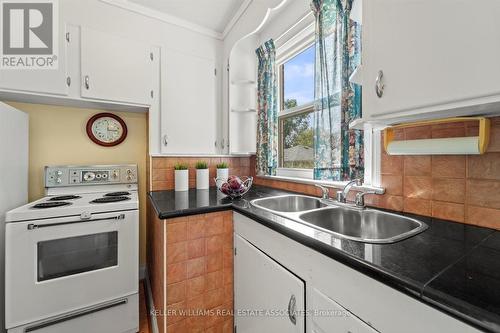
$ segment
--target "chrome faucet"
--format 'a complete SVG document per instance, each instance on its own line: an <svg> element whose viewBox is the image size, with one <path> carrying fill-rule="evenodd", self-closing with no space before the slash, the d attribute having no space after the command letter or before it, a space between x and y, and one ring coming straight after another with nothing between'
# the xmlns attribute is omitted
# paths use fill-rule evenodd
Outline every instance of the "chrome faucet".
<svg viewBox="0 0 500 333"><path fill-rule="evenodd" d="M354 185L359 186L363 185L362 184L362 180L360 179L354 179L346 184L342 191L337 191L336 193L336 197L337 201L342 203L346 203L347 196L350 190Z"/></svg>
<svg viewBox="0 0 500 333"><path fill-rule="evenodd" d="M323 200L327 200L330 199L329 196L329 188L326 187L318 184L316 184L314 185L322 190L322 198Z"/></svg>
<svg viewBox="0 0 500 333"><path fill-rule="evenodd" d="M369 191L365 192L360 192L356 194L355 203L356 207L360 208L364 208L365 206L364 196L368 194L378 194L374 191Z"/></svg>

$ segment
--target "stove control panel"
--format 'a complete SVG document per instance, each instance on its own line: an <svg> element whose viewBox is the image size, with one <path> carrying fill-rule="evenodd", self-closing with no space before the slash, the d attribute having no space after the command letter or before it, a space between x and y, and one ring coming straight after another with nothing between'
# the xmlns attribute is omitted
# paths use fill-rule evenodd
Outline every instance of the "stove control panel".
<svg viewBox="0 0 500 333"><path fill-rule="evenodd" d="M138 181L138 174L137 165L109 165L97 166L51 166L45 167L45 187L49 188L54 187L93 185L122 184L136 184Z"/></svg>

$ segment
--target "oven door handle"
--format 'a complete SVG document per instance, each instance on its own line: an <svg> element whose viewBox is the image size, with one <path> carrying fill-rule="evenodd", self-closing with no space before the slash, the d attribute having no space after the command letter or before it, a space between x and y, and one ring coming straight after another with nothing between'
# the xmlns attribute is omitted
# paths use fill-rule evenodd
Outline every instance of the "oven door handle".
<svg viewBox="0 0 500 333"><path fill-rule="evenodd" d="M113 220L124 220L125 218L125 214L119 214L119 215L111 217L93 219L89 219L74 221L60 222L56 223L40 224L28 224L27 227L28 230L33 230L43 228L58 226L70 224L81 223L100 221Z"/></svg>

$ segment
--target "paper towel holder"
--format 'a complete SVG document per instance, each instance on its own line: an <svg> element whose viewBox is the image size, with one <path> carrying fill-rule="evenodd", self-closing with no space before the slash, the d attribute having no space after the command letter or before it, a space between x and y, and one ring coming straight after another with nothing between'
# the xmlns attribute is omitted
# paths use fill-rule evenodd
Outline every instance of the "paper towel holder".
<svg viewBox="0 0 500 333"><path fill-rule="evenodd" d="M474 154L484 154L488 146L490 137L490 120L485 117L456 117L454 118L448 118L408 123L392 126L384 129L384 147L387 154L392 155L451 155ZM446 123L465 122L468 121L479 121L479 133L477 137L440 138L436 139L426 139L394 141L394 130L399 129L418 126L432 125ZM460 148L466 146L466 142L470 149ZM473 144L473 148L469 147Z"/></svg>

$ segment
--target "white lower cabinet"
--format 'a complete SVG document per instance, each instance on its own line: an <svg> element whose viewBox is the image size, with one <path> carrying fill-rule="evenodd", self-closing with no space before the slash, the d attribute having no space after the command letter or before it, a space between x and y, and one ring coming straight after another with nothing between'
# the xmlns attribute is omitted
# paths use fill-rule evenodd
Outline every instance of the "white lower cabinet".
<svg viewBox="0 0 500 333"><path fill-rule="evenodd" d="M237 251L234 268L235 294L235 321L238 333L245 332L259 333L266 332L349 333L373 333L377 332L390 333L441 333L445 332L464 333L478 333L478 330L446 314L311 249L240 214L235 212L234 217L235 247ZM297 310L304 309L304 290L305 294L305 317L297 316L297 325L292 325L288 317L250 316L238 316L238 311L246 309L286 309L291 295L296 297Z"/></svg>
<svg viewBox="0 0 500 333"><path fill-rule="evenodd" d="M309 308L310 314L312 318L312 330L316 333L329 333L333 332L338 333L376 333L377 331L333 300L316 289L314 287L307 290L311 300L311 304Z"/></svg>
<svg viewBox="0 0 500 333"><path fill-rule="evenodd" d="M305 282L299 278L240 236L235 235L235 248L236 252L234 281L235 295L235 320L236 332L241 333L273 332L288 333L294 333L305 332L304 312L305 308Z"/></svg>

